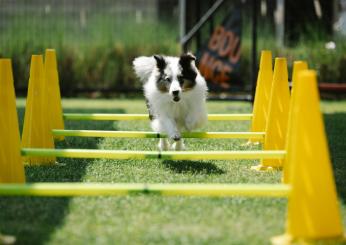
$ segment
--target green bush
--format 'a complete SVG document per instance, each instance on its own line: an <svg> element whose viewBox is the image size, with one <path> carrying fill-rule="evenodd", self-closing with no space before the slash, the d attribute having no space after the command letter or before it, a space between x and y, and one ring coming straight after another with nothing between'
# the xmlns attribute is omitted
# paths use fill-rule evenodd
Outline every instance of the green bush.
<svg viewBox="0 0 346 245"><path fill-rule="evenodd" d="M10 57L13 61L15 84L17 89L26 90L29 72L30 58L32 54L43 54L46 48L53 48L57 50L60 81L64 95L73 95L74 91L83 89L94 90L115 90L113 91L140 89L140 85L134 75L132 68L132 60L137 56L158 53L173 55L178 55L180 51L176 36L177 32L176 26L168 23L157 23L147 20L140 23L130 20L115 21L107 16L96 15L89 17L87 31L77 26L71 25L63 30L62 27L66 25L66 19L53 16L44 18L44 27L37 31L34 24L28 24L25 16L17 16L15 21L7 26L2 34L3 46L0 50L0 57Z"/></svg>

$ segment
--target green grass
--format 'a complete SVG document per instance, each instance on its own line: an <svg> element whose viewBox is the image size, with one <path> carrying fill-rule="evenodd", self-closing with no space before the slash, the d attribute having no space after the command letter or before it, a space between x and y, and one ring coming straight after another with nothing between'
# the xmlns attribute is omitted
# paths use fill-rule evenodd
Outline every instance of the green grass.
<svg viewBox="0 0 346 245"><path fill-rule="evenodd" d="M270 237L284 233L287 201L283 199L255 198L208 198L186 197L165 197L153 195L138 195L123 197L28 198L0 197L0 232L15 235L19 244L245 244L268 244ZM59 159L55 166L47 167L26 167L26 174L29 182L124 182L176 183L180 182L199 183L279 183L281 172L254 172L249 169L258 162L249 160L235 161L207 161L107 160ZM343 215L343 223L346 224L346 140L346 100L337 102L323 102L322 105L335 172L337 187ZM102 112L145 113L145 103L141 100L97 100L67 99L63 101L64 112ZM67 138L65 142L57 143L58 148L89 148L135 150L155 150L157 141L153 139L103 139ZM148 122L76 122L71 121L66 123L66 128L73 129L134 130L150 130ZM243 150L251 148L240 145L245 141L236 140L190 139L187 143L190 150ZM208 102L209 113L238 113L251 111L251 104L242 102ZM212 122L207 126L208 131L247 131L250 123L230 122ZM17 103L22 126L25 100L20 99Z"/></svg>

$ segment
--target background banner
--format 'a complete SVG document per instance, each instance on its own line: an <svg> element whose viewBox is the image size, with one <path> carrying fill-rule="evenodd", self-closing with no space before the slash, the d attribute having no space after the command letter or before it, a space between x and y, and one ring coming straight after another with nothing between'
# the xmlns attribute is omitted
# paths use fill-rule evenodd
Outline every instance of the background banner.
<svg viewBox="0 0 346 245"><path fill-rule="evenodd" d="M228 92L243 90L244 86L244 82L239 74L240 61L241 55L241 6L232 9L222 22L220 25L215 26L214 30L206 45L199 51L197 53L199 62L198 66L202 74L208 82L208 86L211 91L223 91Z"/></svg>

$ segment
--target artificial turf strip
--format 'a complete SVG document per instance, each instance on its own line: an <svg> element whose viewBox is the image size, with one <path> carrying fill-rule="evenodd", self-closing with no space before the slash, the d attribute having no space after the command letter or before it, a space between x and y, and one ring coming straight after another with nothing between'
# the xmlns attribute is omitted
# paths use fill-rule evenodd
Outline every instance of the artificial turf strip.
<svg viewBox="0 0 346 245"><path fill-rule="evenodd" d="M284 233L286 210L286 199L250 198L242 198L165 197L154 195L136 195L120 197L33 198L27 197L0 197L0 233L15 235L19 244L268 244L271 236ZM253 172L250 167L257 164L257 160L203 161L140 160L82 159L60 159L56 166L26 167L28 182L56 182L167 183L280 183L281 172ZM340 198L344 224L346 220L346 161L346 143L343 139L346 135L346 101L339 102L326 102L322 104L323 111L327 112L325 116L328 136L335 173L337 188ZM64 101L65 113L146 113L143 100L91 100L76 99ZM157 139L67 138L65 142L58 143L56 148L72 148L149 151L156 150ZM67 129L142 131L151 131L147 121L134 122L84 121L71 121L66 123ZM243 146L246 140L212 139L187 139L186 143L189 150L199 151L208 150L258 150L257 146ZM251 111L250 104L237 102L209 102L209 113L245 113ZM249 122L212 122L203 130L212 131L247 131L249 126ZM24 100L19 100L18 104L22 122Z"/></svg>

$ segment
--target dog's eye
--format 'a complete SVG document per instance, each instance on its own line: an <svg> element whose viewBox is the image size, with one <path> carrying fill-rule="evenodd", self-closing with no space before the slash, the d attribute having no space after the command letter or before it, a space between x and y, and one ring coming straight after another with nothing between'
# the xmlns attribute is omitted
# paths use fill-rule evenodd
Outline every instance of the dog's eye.
<svg viewBox="0 0 346 245"><path fill-rule="evenodd" d="M169 77L165 77L164 80L168 82L171 82L171 78Z"/></svg>

